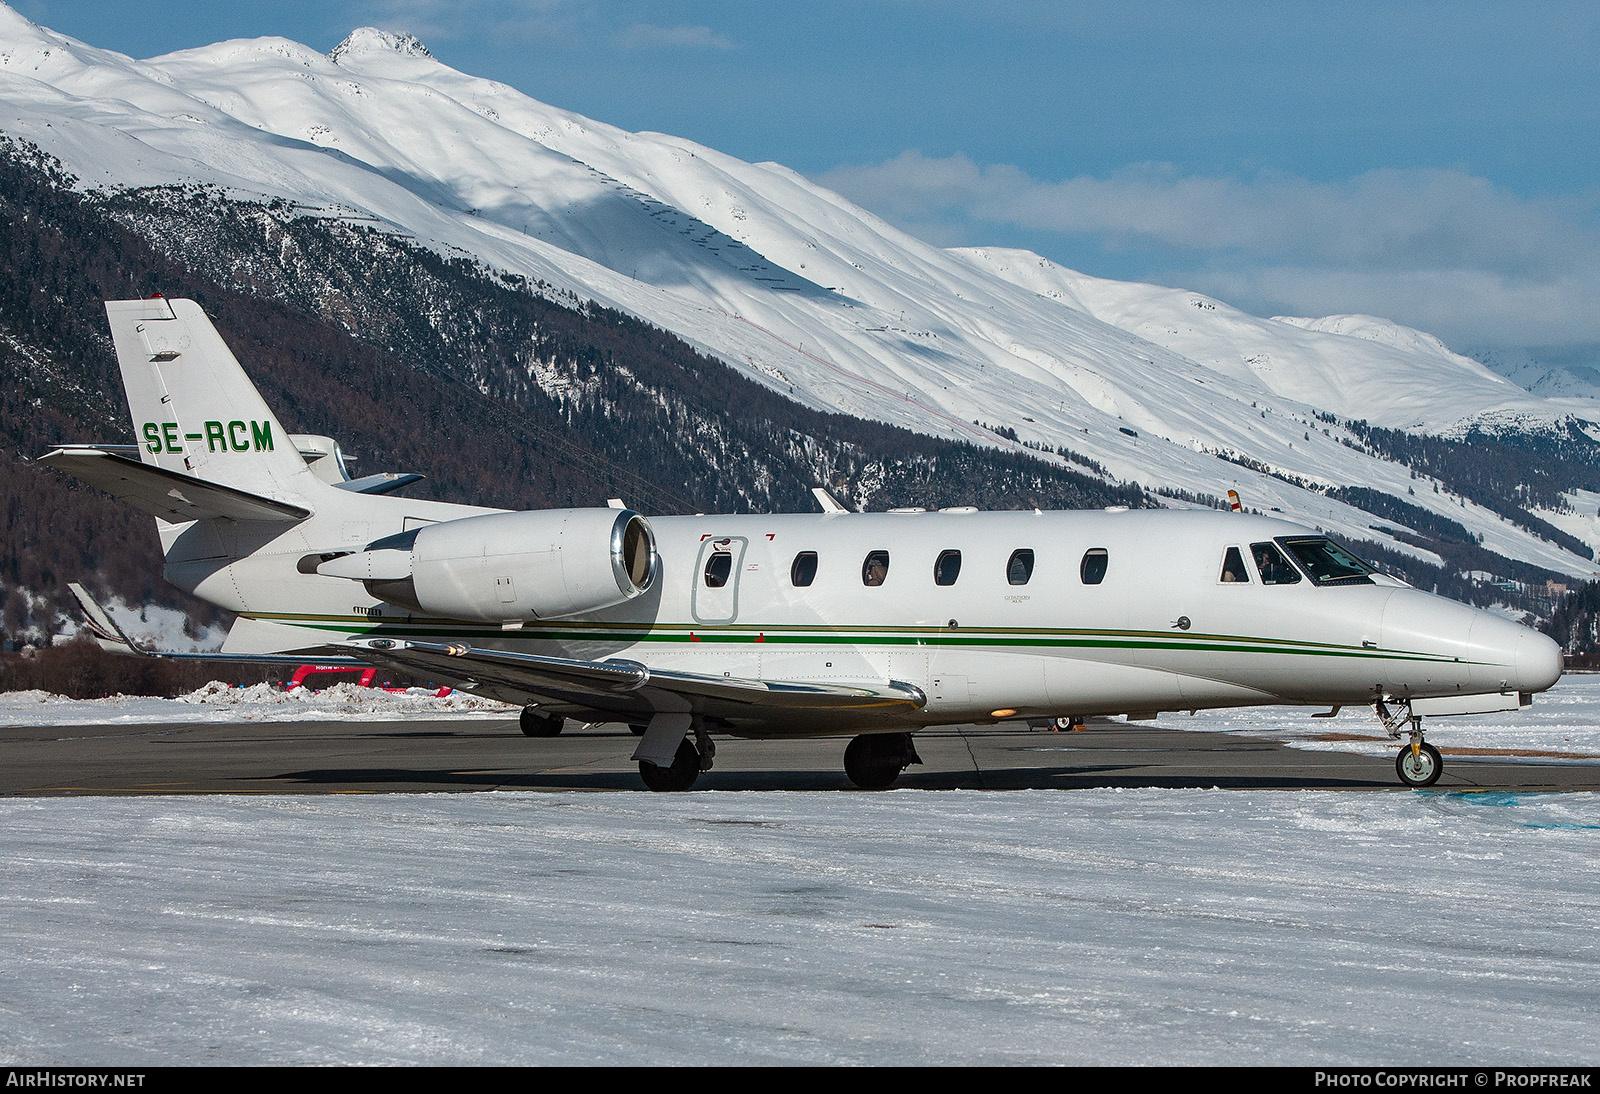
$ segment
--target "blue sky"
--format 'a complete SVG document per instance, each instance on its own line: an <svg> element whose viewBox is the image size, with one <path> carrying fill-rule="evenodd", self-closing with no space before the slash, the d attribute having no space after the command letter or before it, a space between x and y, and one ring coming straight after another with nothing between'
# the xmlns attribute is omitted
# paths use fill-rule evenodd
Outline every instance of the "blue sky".
<svg viewBox="0 0 1600 1094"><path fill-rule="evenodd" d="M1600 4L1559 2L1142 2L871 0L769 3L758 0L301 0L249 6L170 0L155 8L101 0L12 0L29 18L96 45L143 57L232 37L278 34L327 50L358 24L414 31L443 62L614 125L679 134L748 160L775 160L805 172L933 243L1022 245L1087 273L1194 287L1260 314L1379 313L1432 331L1456 346L1538 346L1546 359L1600 363Z"/></svg>

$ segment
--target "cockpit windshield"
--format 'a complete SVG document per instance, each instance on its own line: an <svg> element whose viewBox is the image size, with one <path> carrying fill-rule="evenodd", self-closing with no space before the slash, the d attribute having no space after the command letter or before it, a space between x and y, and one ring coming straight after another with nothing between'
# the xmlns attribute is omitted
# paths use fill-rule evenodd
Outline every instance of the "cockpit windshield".
<svg viewBox="0 0 1600 1094"><path fill-rule="evenodd" d="M1277 540L1294 558L1317 586L1338 585L1373 584L1370 575L1375 572L1372 567L1326 537L1284 537Z"/></svg>
<svg viewBox="0 0 1600 1094"><path fill-rule="evenodd" d="M1300 573L1274 544L1270 542L1251 543L1251 552L1261 578L1262 584L1267 586L1296 584L1301 581Z"/></svg>

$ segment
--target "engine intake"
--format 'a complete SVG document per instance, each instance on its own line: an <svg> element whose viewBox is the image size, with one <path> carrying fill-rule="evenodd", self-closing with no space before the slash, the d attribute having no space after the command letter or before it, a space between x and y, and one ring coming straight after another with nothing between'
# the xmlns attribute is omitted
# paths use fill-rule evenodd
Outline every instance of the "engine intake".
<svg viewBox="0 0 1600 1094"><path fill-rule="evenodd" d="M363 551L320 563L318 574L360 580L373 597L422 614L467 620L500 622L581 615L625 602L649 590L659 569L654 536L647 519L632 510L571 509L492 514L443 522L372 542Z"/></svg>

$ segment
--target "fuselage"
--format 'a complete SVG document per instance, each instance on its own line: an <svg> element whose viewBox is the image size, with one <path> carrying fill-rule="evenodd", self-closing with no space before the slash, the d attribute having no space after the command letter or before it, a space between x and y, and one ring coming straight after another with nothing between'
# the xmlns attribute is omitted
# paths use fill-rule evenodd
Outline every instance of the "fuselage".
<svg viewBox="0 0 1600 1094"><path fill-rule="evenodd" d="M1264 546L1321 535L1287 520L1205 511L1134 510L652 517L660 568L647 593L612 608L560 619L510 619L499 625L431 618L372 599L356 582L302 572L304 552L323 549L312 522L220 570L200 564L201 582L184 581L185 567L169 556L169 577L255 622L229 640L242 653L250 641L285 649L378 634L413 640L448 641L588 661L621 658L660 669L772 682L910 683L928 696L908 725L1267 704L1358 704L1389 699L1545 690L1561 673L1558 646L1525 627L1381 576L1319 585L1305 565L1267 574L1258 558ZM340 519L352 542L401 530L407 520L435 520L488 511L387 498L353 498ZM838 725L774 724L755 710L726 727L752 733L834 731Z"/></svg>

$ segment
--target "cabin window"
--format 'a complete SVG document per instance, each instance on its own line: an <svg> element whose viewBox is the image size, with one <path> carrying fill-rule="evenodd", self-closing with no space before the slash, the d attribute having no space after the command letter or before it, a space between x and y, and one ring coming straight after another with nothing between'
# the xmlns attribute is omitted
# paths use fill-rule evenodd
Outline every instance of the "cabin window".
<svg viewBox="0 0 1600 1094"><path fill-rule="evenodd" d="M796 587L808 587L813 583L817 571L818 561L817 552L811 551L797 553L791 566L791 584Z"/></svg>
<svg viewBox="0 0 1600 1094"><path fill-rule="evenodd" d="M934 579L937 586L950 586L955 584L961 568L962 556L960 550L945 550L939 555L934 567Z"/></svg>
<svg viewBox="0 0 1600 1094"><path fill-rule="evenodd" d="M1284 585L1298 583L1301 579L1300 574L1272 542L1251 544L1251 548L1254 559L1264 585Z"/></svg>
<svg viewBox="0 0 1600 1094"><path fill-rule="evenodd" d="M717 551L710 555L707 560L704 571L704 577L705 585L710 588L720 588L726 585L730 575L733 561L732 555L724 551Z"/></svg>
<svg viewBox="0 0 1600 1094"><path fill-rule="evenodd" d="M1374 572L1373 568L1331 540L1325 537L1280 538L1279 542L1299 563L1317 586L1335 585L1372 584L1370 574Z"/></svg>
<svg viewBox="0 0 1600 1094"><path fill-rule="evenodd" d="M1106 549L1100 548L1094 548L1086 551L1080 565L1080 576L1083 584L1094 585L1102 582L1106 574L1108 566L1108 553Z"/></svg>
<svg viewBox="0 0 1600 1094"><path fill-rule="evenodd" d="M1018 549L1012 553L1007 565L1007 579L1009 584L1014 586L1029 584L1034 565L1034 553L1032 549Z"/></svg>
<svg viewBox="0 0 1600 1094"><path fill-rule="evenodd" d="M881 586L885 581L889 567L889 552L885 550L876 550L868 553L864 561L862 569L862 581L865 586L872 587Z"/></svg>
<svg viewBox="0 0 1600 1094"><path fill-rule="evenodd" d="M1227 547L1222 564L1219 582L1224 583L1249 583L1250 577L1243 561L1240 549L1236 546Z"/></svg>

